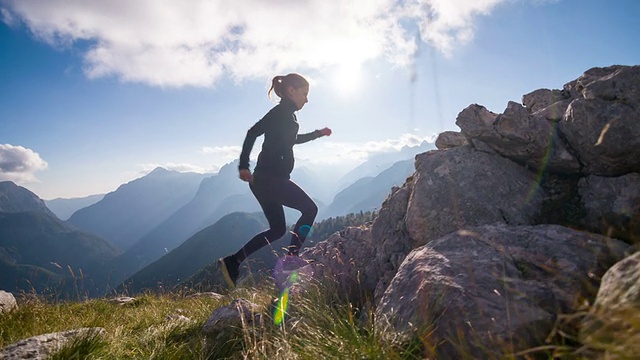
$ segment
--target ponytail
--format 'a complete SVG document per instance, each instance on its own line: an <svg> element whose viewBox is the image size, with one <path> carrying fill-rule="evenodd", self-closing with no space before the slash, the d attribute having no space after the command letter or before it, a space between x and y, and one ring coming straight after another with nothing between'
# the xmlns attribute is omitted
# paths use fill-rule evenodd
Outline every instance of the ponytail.
<svg viewBox="0 0 640 360"><path fill-rule="evenodd" d="M271 92L273 91L278 97L282 98L283 82L284 76L278 75L278 76L273 77L271 86L268 92L268 97L271 98Z"/></svg>
<svg viewBox="0 0 640 360"><path fill-rule="evenodd" d="M298 88L305 86L309 86L309 82L302 76L296 73L290 73L285 76L280 75L276 76L272 79L272 83L270 88L268 91L268 97L271 98L271 94L272 90L281 100L286 94L285 90L289 87Z"/></svg>

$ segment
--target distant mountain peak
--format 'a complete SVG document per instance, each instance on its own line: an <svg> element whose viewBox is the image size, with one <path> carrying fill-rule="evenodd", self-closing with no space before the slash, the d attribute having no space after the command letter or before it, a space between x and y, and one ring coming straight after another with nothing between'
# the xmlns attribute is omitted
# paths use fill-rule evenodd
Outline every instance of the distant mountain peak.
<svg viewBox="0 0 640 360"><path fill-rule="evenodd" d="M18 185L10 181L0 182L0 211L12 213L23 212L41 212L53 215L46 206L43 200L33 193L25 188Z"/></svg>
<svg viewBox="0 0 640 360"><path fill-rule="evenodd" d="M0 183L0 191L4 190L5 189L17 188L19 186L17 185L11 181L3 181L1 182Z"/></svg>
<svg viewBox="0 0 640 360"><path fill-rule="evenodd" d="M231 173L235 175L237 173L238 169L239 160L236 159L228 163L227 163L220 168L218 172L219 176L221 173L222 175Z"/></svg>
<svg viewBox="0 0 640 360"><path fill-rule="evenodd" d="M185 171L173 170L159 166L141 178L148 177L169 176L169 175L173 176L174 175L184 174L203 175L203 174L197 172L191 171Z"/></svg>
<svg viewBox="0 0 640 360"><path fill-rule="evenodd" d="M169 170L159 166L160 167L157 167L148 174L147 176L154 175L161 175L170 173L174 172Z"/></svg>

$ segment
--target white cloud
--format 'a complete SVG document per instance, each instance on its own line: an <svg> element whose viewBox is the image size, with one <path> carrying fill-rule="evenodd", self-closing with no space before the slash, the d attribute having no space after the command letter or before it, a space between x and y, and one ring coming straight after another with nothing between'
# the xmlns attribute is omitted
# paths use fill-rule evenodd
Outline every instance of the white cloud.
<svg viewBox="0 0 640 360"><path fill-rule="evenodd" d="M198 150L198 154L204 156L193 163L176 163L172 162L164 163L149 163L137 164L141 171L137 175L145 175L159 167L172 171L183 172L191 172L205 174L217 173L221 167L239 158L241 147L237 146L220 146L216 147L203 147Z"/></svg>
<svg viewBox="0 0 640 360"><path fill-rule="evenodd" d="M449 55L458 47L472 41L474 34L474 22L476 17L482 15L489 15L492 9L506 0L413 0L405 3L405 13L416 21L420 30L421 37L445 54Z"/></svg>
<svg viewBox="0 0 640 360"><path fill-rule="evenodd" d="M206 155L212 155L217 157L226 159L231 160L239 157L241 150L241 146L218 146L214 147L203 147L200 152Z"/></svg>
<svg viewBox="0 0 640 360"><path fill-rule="evenodd" d="M419 146L422 142L426 141L430 141L430 138L424 138L414 134L403 134L397 139L390 139L383 141L371 141L366 143L362 145L361 149L368 154L373 154L391 152L399 151L405 146L412 147Z"/></svg>
<svg viewBox="0 0 640 360"><path fill-rule="evenodd" d="M356 152L363 153L368 157L375 154L393 152L400 151L404 147L412 147L419 146L422 142L430 140L413 134L404 134L396 139L389 139L382 141L369 141L357 147Z"/></svg>
<svg viewBox="0 0 640 360"><path fill-rule="evenodd" d="M303 147L296 149L296 156L305 163L328 164L356 165L363 162L371 157L379 154L397 152L401 151L403 147L412 147L419 146L423 141L434 142L432 137L423 138L414 134L404 134L396 139L389 139L381 141L371 141L364 143L340 143L327 141L314 147L303 148Z"/></svg>
<svg viewBox="0 0 640 360"><path fill-rule="evenodd" d="M308 0L304 1L226 0L159 1L153 0L3 0L2 18L5 23L21 20L39 38L53 45L68 47L85 40L92 44L84 51L85 73L90 77L115 76L124 81L139 82L157 86L213 86L224 75L239 79L250 77L267 77L275 73L299 69L316 70L331 66L352 66L383 57L395 64L408 65L416 49L415 29L420 28L422 38L445 53L450 53L457 47L472 39L475 17L488 14L498 4L508 0L360 0L342 1Z"/></svg>
<svg viewBox="0 0 640 360"><path fill-rule="evenodd" d="M240 158L241 148L240 146L217 146L215 147L205 147L201 148L200 152L204 157L206 162L213 164L213 169L216 173L222 166ZM256 161L254 157L257 157L257 151L254 151L253 154L252 161ZM259 146L254 146L254 149L259 149Z"/></svg>
<svg viewBox="0 0 640 360"><path fill-rule="evenodd" d="M8 25L10 27L15 27L18 23L18 22L13 16L10 11L4 8L0 8L0 17L1 21Z"/></svg>
<svg viewBox="0 0 640 360"><path fill-rule="evenodd" d="M20 184L37 182L35 175L36 172L46 169L48 165L40 156L39 154L30 149L20 146L16 146L8 144L0 144L0 180L5 181L12 181Z"/></svg>

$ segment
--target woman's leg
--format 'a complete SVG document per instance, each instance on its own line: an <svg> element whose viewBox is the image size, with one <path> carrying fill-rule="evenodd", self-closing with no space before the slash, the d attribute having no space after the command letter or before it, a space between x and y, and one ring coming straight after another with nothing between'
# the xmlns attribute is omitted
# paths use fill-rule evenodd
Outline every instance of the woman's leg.
<svg viewBox="0 0 640 360"><path fill-rule="evenodd" d="M297 210L301 212L301 215L294 227L289 248L289 254L293 255L297 255L309 233L313 224L318 211L317 205L315 203L300 187L291 180L287 180L282 188L283 190L281 195L282 203L283 205Z"/></svg>
<svg viewBox="0 0 640 360"><path fill-rule="evenodd" d="M286 222L280 194L280 191L283 185L279 179L263 174L254 174L254 181L249 185L252 192L259 203L267 220L269 225L268 229L256 235L237 252L233 255L239 264L249 256L263 247L280 238L286 233Z"/></svg>
<svg viewBox="0 0 640 360"><path fill-rule="evenodd" d="M286 225L283 207L278 203L270 201L265 201L263 198L263 201L258 200L260 204L269 224L269 229L256 235L237 252L234 256L237 262L240 263L246 259L250 255L257 251L263 247L280 238L286 233Z"/></svg>
<svg viewBox="0 0 640 360"><path fill-rule="evenodd" d="M300 211L301 215L294 228L288 253L296 256L310 231L318 211L316 204L300 187L288 179L277 178L262 174L258 175L254 174L254 181L250 188L259 202L271 228L256 235L236 253L219 260L220 266L226 281L233 287L239 274L239 266L248 256L281 237L286 233L286 224L283 205Z"/></svg>
<svg viewBox="0 0 640 360"><path fill-rule="evenodd" d="M240 264L249 256L260 249L283 236L286 232L286 223L284 214L284 210L277 196L271 196L278 191L279 184L274 183L271 178L263 175L258 176L254 174L254 180L250 187L252 192L258 201L269 223L270 228L256 235L238 251L234 254L218 260L219 266L227 283L230 287L234 287L238 277Z"/></svg>
<svg viewBox="0 0 640 360"><path fill-rule="evenodd" d="M310 231L318 211L317 205L299 186L289 179L273 177L261 174L255 178L251 189L259 202L269 223L270 229L257 235L235 255L239 262L243 261L248 256L262 247L282 237L286 231L286 224L283 206L295 209L302 213L294 228L289 249L290 254L297 254Z"/></svg>

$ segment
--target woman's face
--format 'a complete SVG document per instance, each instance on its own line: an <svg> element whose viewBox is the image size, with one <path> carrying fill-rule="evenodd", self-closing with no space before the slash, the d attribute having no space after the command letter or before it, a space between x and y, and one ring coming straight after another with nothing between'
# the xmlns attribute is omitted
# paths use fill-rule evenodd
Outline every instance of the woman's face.
<svg viewBox="0 0 640 360"><path fill-rule="evenodd" d="M289 98L293 101L296 106L297 110L300 110L308 101L309 86L303 86L298 88L290 87L289 90Z"/></svg>

